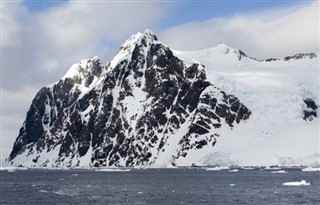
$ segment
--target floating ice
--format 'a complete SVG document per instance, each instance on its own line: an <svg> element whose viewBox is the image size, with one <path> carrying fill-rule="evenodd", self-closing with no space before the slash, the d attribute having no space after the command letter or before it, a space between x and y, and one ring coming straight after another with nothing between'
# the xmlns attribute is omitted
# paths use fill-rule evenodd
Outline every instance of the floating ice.
<svg viewBox="0 0 320 205"><path fill-rule="evenodd" d="M265 166L265 170L280 170L282 168L276 167L271 167L267 166L266 168Z"/></svg>
<svg viewBox="0 0 320 205"><path fill-rule="evenodd" d="M277 171L273 171L270 173L289 173L284 170L279 170Z"/></svg>
<svg viewBox="0 0 320 205"><path fill-rule="evenodd" d="M207 168L204 170L209 171L218 171L222 170L229 169L229 167L214 167L210 168Z"/></svg>
<svg viewBox="0 0 320 205"><path fill-rule="evenodd" d="M301 180L301 182L287 182L282 184L285 186L305 186L310 185L310 182L306 182L305 180Z"/></svg>
<svg viewBox="0 0 320 205"><path fill-rule="evenodd" d="M71 196L78 195L76 194L78 193L71 190L59 190L54 192L52 192L58 195L62 195Z"/></svg>
<svg viewBox="0 0 320 205"><path fill-rule="evenodd" d="M9 172L15 172L17 170L15 168L11 168L6 170Z"/></svg>
<svg viewBox="0 0 320 205"><path fill-rule="evenodd" d="M204 170L209 171L219 171L222 169L219 167L214 167L212 168L207 168Z"/></svg>
<svg viewBox="0 0 320 205"><path fill-rule="evenodd" d="M61 190L57 190L59 191L55 191L54 193L60 195L67 195Z"/></svg>
<svg viewBox="0 0 320 205"><path fill-rule="evenodd" d="M0 171L5 171L12 172L16 172L14 171L18 168L14 167L0 167Z"/></svg>
<svg viewBox="0 0 320 205"><path fill-rule="evenodd" d="M302 170L302 171L307 172L309 172L320 171L320 167L317 168L313 167L307 167L303 169Z"/></svg>
<svg viewBox="0 0 320 205"><path fill-rule="evenodd" d="M255 168L251 167L242 167L242 169L247 170L253 170Z"/></svg>
<svg viewBox="0 0 320 205"><path fill-rule="evenodd" d="M240 170L236 169L232 169L234 170L229 170L229 172L238 172Z"/></svg>
<svg viewBox="0 0 320 205"><path fill-rule="evenodd" d="M115 169L110 168L106 169L97 169L94 171L103 172L127 172L131 170L129 169Z"/></svg>

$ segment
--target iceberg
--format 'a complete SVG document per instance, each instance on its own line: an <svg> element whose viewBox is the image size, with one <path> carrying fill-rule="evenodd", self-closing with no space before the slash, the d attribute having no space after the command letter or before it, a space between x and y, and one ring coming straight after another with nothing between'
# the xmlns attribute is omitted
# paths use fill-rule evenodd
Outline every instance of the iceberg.
<svg viewBox="0 0 320 205"><path fill-rule="evenodd" d="M302 180L299 182L287 182L282 184L285 186L306 186L312 184L309 182L304 181L306 180Z"/></svg>

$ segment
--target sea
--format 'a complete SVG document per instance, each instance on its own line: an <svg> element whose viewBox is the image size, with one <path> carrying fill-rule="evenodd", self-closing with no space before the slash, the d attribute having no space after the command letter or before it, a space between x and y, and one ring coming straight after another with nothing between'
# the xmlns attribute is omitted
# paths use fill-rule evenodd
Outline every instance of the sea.
<svg viewBox="0 0 320 205"><path fill-rule="evenodd" d="M304 172L299 169L286 169L282 171L265 169L227 169L219 170L199 168L178 168L174 169L104 169L100 170L80 169L70 169L66 170L54 169L12 169L0 171L0 204L99 204L126 204L130 205L139 204L159 204L163 205L178 204L212 204L216 205L223 204L232 205L249 204L264 205L277 204L282 205L299 204L320 204L320 172ZM286 182L296 182L298 186L285 186ZM298 184L303 180L307 181L303 186Z"/></svg>

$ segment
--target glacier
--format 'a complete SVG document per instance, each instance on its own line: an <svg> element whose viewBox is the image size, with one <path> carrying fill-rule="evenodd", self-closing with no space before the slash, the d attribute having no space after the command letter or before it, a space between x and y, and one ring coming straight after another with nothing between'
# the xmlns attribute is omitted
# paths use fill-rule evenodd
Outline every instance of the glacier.
<svg viewBox="0 0 320 205"><path fill-rule="evenodd" d="M308 110L307 105L303 100L312 98L319 107L320 63L319 53L299 54L277 59L258 60L250 57L240 51L221 44L216 47L199 51L186 52L174 51L178 56L186 61L190 61L196 59L206 66L207 76L210 82L214 82L220 88L238 97L252 112L251 120L244 124L240 125L236 132L227 132L216 148L216 152L227 153L229 161L241 166L266 166L271 165L294 166L309 165L316 166L320 166L320 126L318 117L311 121L303 119L305 110Z"/></svg>

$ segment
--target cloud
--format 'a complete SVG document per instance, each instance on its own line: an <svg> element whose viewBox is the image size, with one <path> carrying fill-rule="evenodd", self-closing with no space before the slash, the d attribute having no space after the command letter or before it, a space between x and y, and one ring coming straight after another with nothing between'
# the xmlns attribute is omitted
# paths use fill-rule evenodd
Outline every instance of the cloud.
<svg viewBox="0 0 320 205"><path fill-rule="evenodd" d="M115 53L115 45L117 49L120 43L132 34L149 27L153 27L164 17L166 9L170 3L162 4L159 2L131 2L129 1L125 4L117 2L99 2L69 1L69 2L57 5L44 12L30 13L21 2L3 2L3 43L1 46L3 53L3 74L6 78L3 83L3 88L13 90L22 89L24 85L30 85L41 86L57 80L63 75L72 64L86 58L90 58L97 55L102 58L104 63ZM139 14L143 12L143 17ZM104 45L100 45L103 41ZM37 81L33 80L36 77Z"/></svg>
<svg viewBox="0 0 320 205"><path fill-rule="evenodd" d="M11 114L9 115L2 115L2 127L5 128L1 130L2 137L0 143L1 143L0 148L1 146L0 153L0 163L1 165L1 161L8 157L13 147L13 146L15 139L18 135L20 127L21 127L25 117L21 117L20 115ZM16 125L18 125L17 123L19 122L19 126ZM18 122L16 123L13 122Z"/></svg>
<svg viewBox="0 0 320 205"><path fill-rule="evenodd" d="M21 4L12 4L10 7L8 3L3 2L1 5L1 9L2 13L1 18L2 22L2 28L1 26L2 32L1 47L3 48L10 47L14 47L19 46L19 34L21 30L19 25L17 22L24 17L26 13L26 9L23 8Z"/></svg>
<svg viewBox="0 0 320 205"><path fill-rule="evenodd" d="M25 119L27 110L28 110L33 98L38 90L38 87L25 86L22 90L18 91L9 91L1 88L1 104L2 106L0 120L1 137L0 146L0 161L7 157L12 148L15 139L18 135L20 127Z"/></svg>
<svg viewBox="0 0 320 205"><path fill-rule="evenodd" d="M301 52L306 52L319 51L319 2L313 2L298 9L296 6L292 8L288 8L281 12L279 9L269 10L248 14L238 14L229 18L217 18L202 22L193 22L167 29L160 33L159 37L163 42L177 50L198 50L214 46L220 43L224 43L232 47L241 49L251 56L259 58L281 57Z"/></svg>
<svg viewBox="0 0 320 205"><path fill-rule="evenodd" d="M9 154L12 148L14 141L18 134L24 120L26 116L26 111L28 110L33 98L38 90L37 87L26 86L26 87L19 91L10 91L0 88L1 96L1 104L0 127L0 137L1 135L0 144L0 162L6 158Z"/></svg>

